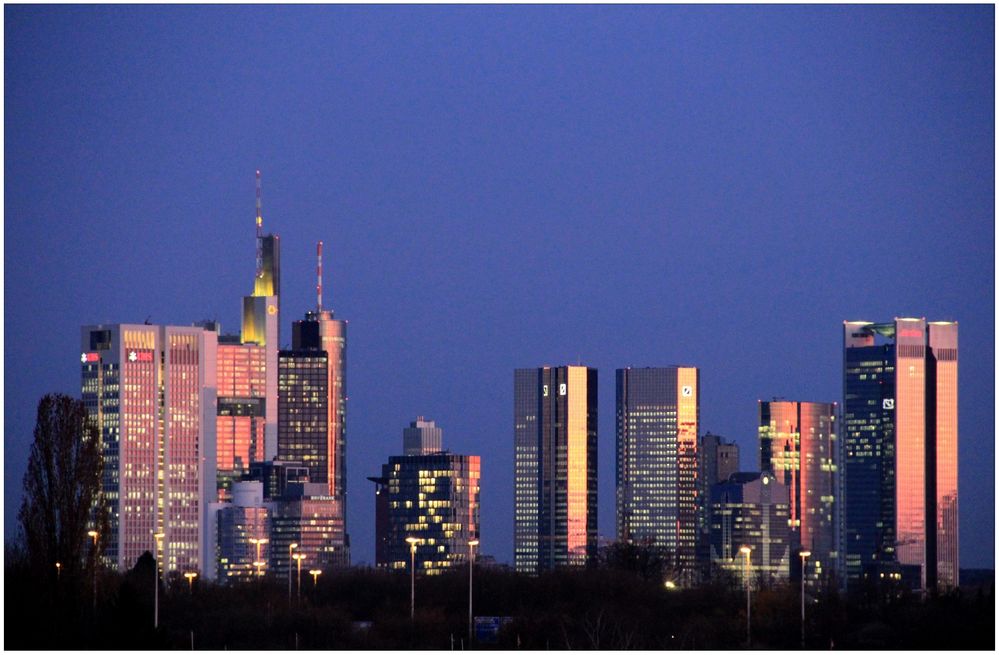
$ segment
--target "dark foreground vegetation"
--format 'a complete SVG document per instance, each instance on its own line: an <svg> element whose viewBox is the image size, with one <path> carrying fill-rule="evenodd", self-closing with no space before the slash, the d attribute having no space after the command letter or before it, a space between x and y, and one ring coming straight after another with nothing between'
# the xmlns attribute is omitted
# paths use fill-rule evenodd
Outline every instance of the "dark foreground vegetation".
<svg viewBox="0 0 999 655"><path fill-rule="evenodd" d="M476 568L475 615L512 617L493 644L468 643L467 569L441 577L416 579L416 620L409 621L409 575L361 569L324 573L314 587L311 577L303 575L301 600L289 603L287 582L281 579L226 587L180 578L160 582L160 629L153 630L153 561L149 555L124 575L100 571L95 611L92 578L86 574L40 576L17 551L7 548L5 566L5 647L9 649L191 649L232 649L448 649L452 648L551 649L734 649L746 647L745 592L730 581L693 589L668 589L632 571L606 567L530 578L497 568ZM994 649L994 585L984 588L924 599L905 593L868 593L848 601L828 593L808 601L805 645L811 649ZM800 598L794 585L781 585L752 594L753 648L800 648Z"/></svg>

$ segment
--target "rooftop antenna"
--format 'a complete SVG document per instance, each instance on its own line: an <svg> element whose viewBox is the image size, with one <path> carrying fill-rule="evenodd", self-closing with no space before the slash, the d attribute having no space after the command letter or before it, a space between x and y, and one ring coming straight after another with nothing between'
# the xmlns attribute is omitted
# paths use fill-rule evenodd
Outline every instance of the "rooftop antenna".
<svg viewBox="0 0 999 655"><path fill-rule="evenodd" d="M317 284L316 288L317 296L317 315L322 314L322 257L323 241L317 241Z"/></svg>
<svg viewBox="0 0 999 655"><path fill-rule="evenodd" d="M259 169L256 172L256 277L259 278L263 277L262 228L261 191L261 174Z"/></svg>

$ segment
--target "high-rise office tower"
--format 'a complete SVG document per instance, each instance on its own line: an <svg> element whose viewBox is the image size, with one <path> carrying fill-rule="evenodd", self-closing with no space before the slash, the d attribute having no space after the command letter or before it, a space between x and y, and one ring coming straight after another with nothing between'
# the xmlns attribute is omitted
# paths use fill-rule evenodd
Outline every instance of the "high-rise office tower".
<svg viewBox="0 0 999 655"><path fill-rule="evenodd" d="M298 565L290 556L303 555L301 567L304 572L312 568L324 570L334 567L341 568L349 566L349 551L344 522L344 514L340 499L328 495L328 485L324 483L311 483L289 482L282 496L274 502L271 517L271 544L269 570L281 579L287 579L290 566L297 569ZM297 544L296 549L291 549L291 544Z"/></svg>
<svg viewBox="0 0 999 655"><path fill-rule="evenodd" d="M702 574L709 574L711 561L710 550L710 528L709 519L711 487L715 484L728 480L731 475L739 471L739 447L736 443L727 441L724 437L709 432L701 436L698 452L700 466L699 471L699 487L698 520L700 532L697 547L697 560Z"/></svg>
<svg viewBox="0 0 999 655"><path fill-rule="evenodd" d="M409 427L405 428L403 432L404 450L404 455L413 455L430 454L442 451L442 431L433 420L425 420L423 416L419 416L416 420L410 423Z"/></svg>
<svg viewBox="0 0 999 655"><path fill-rule="evenodd" d="M241 344L255 344L264 350L264 456L269 460L277 455L277 412L278 394L277 385L278 353L280 346L280 244L278 235L264 235L262 224L260 180L260 172L257 170L256 223L256 266L253 295L243 297Z"/></svg>
<svg viewBox="0 0 999 655"><path fill-rule="evenodd" d="M531 573L568 566L583 566L595 557L597 544L597 370L582 365L515 370L514 382L515 464L515 566L517 571Z"/></svg>
<svg viewBox="0 0 999 655"><path fill-rule="evenodd" d="M792 547L812 553L806 561L806 581L814 586L832 574L837 567L836 521L838 510L835 503L837 462L835 456L838 449L836 416L838 409L836 403L801 402L775 399L771 401L758 401L760 470L774 475L778 482L788 487L789 493ZM800 565L793 561L792 566L797 574Z"/></svg>
<svg viewBox="0 0 999 655"><path fill-rule="evenodd" d="M699 530L698 504L701 491L698 470L699 372L696 367L617 369L617 532L619 540L660 546L672 551L685 575L690 576L694 571Z"/></svg>
<svg viewBox="0 0 999 655"><path fill-rule="evenodd" d="M267 387L266 382L266 348L253 343L241 344L238 336L221 334L218 338L217 373L218 397L216 425L217 443L217 495L220 501L228 499L231 485L247 473L252 462L263 460L265 456Z"/></svg>
<svg viewBox="0 0 999 655"><path fill-rule="evenodd" d="M282 351L281 356L287 368L293 358L297 358L303 366L316 368L322 359L326 382L317 382L309 390L310 394L322 394L321 398L313 396L308 408L302 407L296 410L282 400L292 414L280 410L282 420L279 453L280 458L306 462L310 469L311 482L327 484L329 494L345 502L346 490L345 445L346 383L346 341L347 321L335 319L333 310L322 308L322 241L317 246L317 305L315 311L306 312L304 320L292 322L292 349L297 355ZM284 422L286 418L293 421L295 411L306 411L315 416L308 442L309 453L304 458L296 452L306 447L302 439L293 435L300 430L292 423ZM305 396L300 396L298 402L306 402ZM283 383L281 394L288 389ZM314 364L305 364L310 358ZM321 408L322 416L316 414Z"/></svg>
<svg viewBox="0 0 999 655"><path fill-rule="evenodd" d="M280 350L279 357L279 411L278 459L301 462L308 469L310 481L329 486L328 474L330 461L328 419L329 390L328 385L328 356L326 352L317 349Z"/></svg>
<svg viewBox="0 0 999 655"><path fill-rule="evenodd" d="M238 580L249 581L266 574L266 564L270 557L270 520L274 505L264 500L264 484L260 481L235 481L231 488L231 502L219 504L217 522L217 535L218 553L217 580L227 583Z"/></svg>
<svg viewBox="0 0 999 655"><path fill-rule="evenodd" d="M727 441L724 437L708 432L702 436L700 450L701 469L700 473L706 497L711 486L726 480L734 473L738 472L740 467L740 453L738 444Z"/></svg>
<svg viewBox="0 0 999 655"><path fill-rule="evenodd" d="M479 538L479 499L481 466L479 456L454 454L444 451L432 453L391 457L382 467L382 477L372 479L380 486L376 491L376 524L380 523L376 536L376 554L378 566L396 570L407 570L411 560L410 546L406 538L417 538L415 557L417 571L429 575L439 574L468 561L470 540ZM388 514L383 517L377 517L377 502L382 502Z"/></svg>
<svg viewBox="0 0 999 655"><path fill-rule="evenodd" d="M896 562L903 568L903 576L917 580L923 588L958 586L958 531L957 450L958 442L957 389L958 327L956 322L928 322L924 319L898 318L889 323L844 321L843 467L845 506L845 549L847 581L855 581L877 570L878 565Z"/></svg>
<svg viewBox="0 0 999 655"><path fill-rule="evenodd" d="M747 572L754 578L762 577L771 581L788 579L791 554L789 539L789 487L779 483L770 473L739 473L732 474L728 480L712 486L709 507L712 567L730 571L744 580ZM749 567L740 551L743 546L750 548Z"/></svg>
<svg viewBox="0 0 999 655"><path fill-rule="evenodd" d="M130 568L145 551L156 553L164 571L204 569L215 561L208 551L206 501L214 495L215 473L216 333L197 327L115 324L83 326L81 333L82 398L99 429L104 460L102 491L110 519L106 556L108 564L122 570Z"/></svg>

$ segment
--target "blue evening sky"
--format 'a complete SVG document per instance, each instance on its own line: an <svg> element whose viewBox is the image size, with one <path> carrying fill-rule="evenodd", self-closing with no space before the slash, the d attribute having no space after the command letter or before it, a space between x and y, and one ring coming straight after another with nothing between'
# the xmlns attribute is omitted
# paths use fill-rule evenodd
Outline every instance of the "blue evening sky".
<svg viewBox="0 0 999 655"><path fill-rule="evenodd" d="M5 16L5 214L4 501L6 538L13 534L37 401L45 392L79 393L79 326L94 322L188 323L209 316L236 331L242 294L250 293L254 264L254 169L264 171L264 227L282 236L282 333L314 303L314 242L326 241L326 300L348 324L348 524L355 563L374 561L373 486L365 479L401 448L401 430L419 413L437 420L452 451L482 455L482 552L511 561L513 514L513 368L582 362L600 369L600 533L614 535L614 368L684 363L701 367L701 427L738 440L744 470L755 469L757 399L841 400L841 321L913 316L960 321L960 503L962 567L994 566L994 8L990 6L295 6L7 6Z"/></svg>

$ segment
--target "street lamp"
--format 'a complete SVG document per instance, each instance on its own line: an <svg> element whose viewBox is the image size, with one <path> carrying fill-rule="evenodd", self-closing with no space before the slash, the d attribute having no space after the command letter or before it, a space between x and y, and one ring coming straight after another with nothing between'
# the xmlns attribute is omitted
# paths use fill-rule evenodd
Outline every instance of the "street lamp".
<svg viewBox="0 0 999 655"><path fill-rule="evenodd" d="M57 584L61 579L61 566L62 568L61 562L56 561L55 565L57 572Z"/></svg>
<svg viewBox="0 0 999 655"><path fill-rule="evenodd" d="M750 557L751 549L747 546L741 546L738 553L745 555L745 571L747 607L747 646L751 645L751 599L750 574L751 568Z"/></svg>
<svg viewBox="0 0 999 655"><path fill-rule="evenodd" d="M258 577L262 575L262 568L265 564L265 562L260 560L258 560L253 562L253 566L257 567L257 573Z"/></svg>
<svg viewBox="0 0 999 655"><path fill-rule="evenodd" d="M469 644L471 644L473 633L473 597L472 593L473 589L473 574L474 560L473 551L474 547L479 545L479 539L473 539L468 542L469 548L469 615L468 632Z"/></svg>
<svg viewBox="0 0 999 655"><path fill-rule="evenodd" d="M198 572L185 572L184 577L188 579L190 592L193 596L193 583L194 579L198 576Z"/></svg>
<svg viewBox="0 0 999 655"><path fill-rule="evenodd" d="M289 545L288 578L288 582L289 604L290 605L292 601L292 577L291 573L292 565L292 551L298 547L298 543L292 543Z"/></svg>
<svg viewBox="0 0 999 655"><path fill-rule="evenodd" d="M309 574L313 576L314 586L314 590L317 585L318 576L322 574L322 570L318 569L310 569Z"/></svg>
<svg viewBox="0 0 999 655"><path fill-rule="evenodd" d="M154 629L158 629L158 594L159 572L159 556L161 540L166 536L163 532L153 534L156 541L156 556L154 560L155 570L154 601Z"/></svg>
<svg viewBox="0 0 999 655"><path fill-rule="evenodd" d="M93 608L96 613L97 599L97 552L96 548L97 544L98 532L94 530L90 530L87 534L92 538L92 545L93 567L94 567L93 574Z"/></svg>
<svg viewBox="0 0 999 655"><path fill-rule="evenodd" d="M260 551L261 545L269 542L269 540L265 538L250 538L248 541L256 546L256 557L254 563L255 566L259 560L261 561ZM258 576L262 575L262 571L260 567L258 567Z"/></svg>
<svg viewBox="0 0 999 655"><path fill-rule="evenodd" d="M805 640L805 598L804 594L805 582L806 559L811 555L810 551L804 550L799 552L799 556L801 557L801 642L802 648L804 648Z"/></svg>
<svg viewBox="0 0 999 655"><path fill-rule="evenodd" d="M302 561L306 558L305 554L298 553L292 556L297 562L297 599L300 603L301 591L301 567Z"/></svg>
<svg viewBox="0 0 999 655"><path fill-rule="evenodd" d="M415 616L415 562L416 546L419 540L414 537L407 537L406 542L410 544L411 560L411 620L413 620Z"/></svg>

